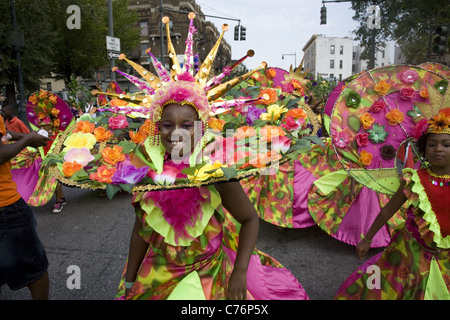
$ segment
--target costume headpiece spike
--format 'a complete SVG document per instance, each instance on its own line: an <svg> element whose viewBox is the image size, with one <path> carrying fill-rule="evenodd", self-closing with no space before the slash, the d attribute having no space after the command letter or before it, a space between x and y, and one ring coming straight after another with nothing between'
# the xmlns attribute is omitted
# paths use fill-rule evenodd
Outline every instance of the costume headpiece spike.
<svg viewBox="0 0 450 320"><path fill-rule="evenodd" d="M179 63L175 49L171 40L169 23L170 19L170 18L166 16L162 18L162 23L164 23L166 27L167 40L168 48L168 52L169 56L172 60L172 68L171 72L172 78L173 78L182 71Z"/></svg>
<svg viewBox="0 0 450 320"><path fill-rule="evenodd" d="M212 89L207 92L207 96L209 101L215 100L216 99L221 96L232 88L239 83L243 81L253 73L261 69L263 69L267 67L267 63L266 62L262 62L257 68L239 77L230 80L224 83L219 85Z"/></svg>
<svg viewBox="0 0 450 320"><path fill-rule="evenodd" d="M193 36L194 34L197 30L193 24L193 20L194 20L196 16L194 12L190 12L188 16L190 20L190 22L187 39L186 38L185 58L183 66L183 71L185 72L189 72L192 76L194 73L194 71L192 67L194 61L193 60Z"/></svg>
<svg viewBox="0 0 450 320"><path fill-rule="evenodd" d="M147 54L151 57L152 63L161 81L166 82L170 82L171 78L170 79L170 75L168 72L156 58L152 53L150 48L147 48L146 51Z"/></svg>
<svg viewBox="0 0 450 320"><path fill-rule="evenodd" d="M213 62L218 50L221 41L224 35L224 34L228 29L229 28L227 24L223 24L222 27L222 32L219 38L207 56L205 60L201 66L198 73L196 75L196 79L199 83L204 85L205 84L211 68Z"/></svg>
<svg viewBox="0 0 450 320"><path fill-rule="evenodd" d="M155 93L155 89L152 87L147 85L147 83L141 80L137 77L124 72L119 70L118 67L114 67L113 66L112 71L120 74L129 79L131 83L135 84L138 88L146 94L150 95Z"/></svg>
<svg viewBox="0 0 450 320"><path fill-rule="evenodd" d="M240 64L248 57L253 57L254 55L254 51L252 50L248 50L246 55L233 64L231 67L227 66L223 68L223 72L217 76L214 77L206 83L205 90L206 91L219 84L223 78L229 74Z"/></svg>
<svg viewBox="0 0 450 320"><path fill-rule="evenodd" d="M129 64L155 89L160 86L160 79L140 65L128 59L127 59L125 54L120 54L119 56L119 60L124 60Z"/></svg>

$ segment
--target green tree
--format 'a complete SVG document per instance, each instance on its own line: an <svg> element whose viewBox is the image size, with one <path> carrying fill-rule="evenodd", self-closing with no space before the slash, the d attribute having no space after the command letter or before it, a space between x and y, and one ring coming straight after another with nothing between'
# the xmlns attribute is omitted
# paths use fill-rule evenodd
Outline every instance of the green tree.
<svg viewBox="0 0 450 320"><path fill-rule="evenodd" d="M372 31L367 28L367 20L370 14L366 9L371 5L378 4L381 12L381 29L376 29L376 36L375 40L378 45L386 44L387 41L395 41L402 51L407 63L416 64L426 61L429 34L432 24L437 24L448 23L450 20L450 3L446 1L414 0L398 0L394 1L382 0L375 0L371 1L352 1L352 8L355 12L353 20L360 22L360 26L354 31L356 35L355 39L360 41L361 46L365 48L362 58L366 60L369 56L370 42Z"/></svg>

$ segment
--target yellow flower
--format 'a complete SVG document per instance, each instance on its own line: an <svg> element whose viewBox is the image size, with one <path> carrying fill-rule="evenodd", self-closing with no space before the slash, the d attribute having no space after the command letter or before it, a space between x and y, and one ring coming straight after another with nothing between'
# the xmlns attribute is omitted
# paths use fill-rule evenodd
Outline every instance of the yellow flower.
<svg viewBox="0 0 450 320"><path fill-rule="evenodd" d="M276 104L274 104L267 107L267 112L260 115L260 119L265 121L276 120L280 118L282 113L284 113L288 111L284 106L280 106Z"/></svg>
<svg viewBox="0 0 450 320"><path fill-rule="evenodd" d="M375 120L369 113L365 113L359 117L364 129L369 129L375 121Z"/></svg>
<svg viewBox="0 0 450 320"><path fill-rule="evenodd" d="M364 166L366 166L370 165L373 158L373 155L371 153L367 152L364 150L362 150L360 154L359 162Z"/></svg>
<svg viewBox="0 0 450 320"><path fill-rule="evenodd" d="M205 181L211 178L218 178L223 176L224 174L221 168L223 166L221 162L219 161L214 162L216 163L210 164L206 164L202 167L200 169L196 169L194 175L188 175L188 179L191 181L196 182ZM216 170L214 172L210 173L207 172L214 170Z"/></svg>
<svg viewBox="0 0 450 320"><path fill-rule="evenodd" d="M90 133L84 133L78 132L80 133L74 133L72 134L65 140L64 145L66 146L63 151L67 151L73 148L81 148L85 147L91 150L97 141L94 135Z"/></svg>
<svg viewBox="0 0 450 320"><path fill-rule="evenodd" d="M378 94L382 95L386 95L388 92L391 86L384 80L381 80L374 88L374 89Z"/></svg>
<svg viewBox="0 0 450 320"><path fill-rule="evenodd" d="M404 113L397 109L393 109L385 115L386 119L388 119L388 123L392 126L394 126L403 122L404 120Z"/></svg>

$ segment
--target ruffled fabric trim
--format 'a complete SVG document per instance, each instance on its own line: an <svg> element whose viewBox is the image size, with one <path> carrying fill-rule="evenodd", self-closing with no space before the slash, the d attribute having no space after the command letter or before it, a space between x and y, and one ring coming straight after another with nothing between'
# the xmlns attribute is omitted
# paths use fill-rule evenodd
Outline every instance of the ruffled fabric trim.
<svg viewBox="0 0 450 320"><path fill-rule="evenodd" d="M448 249L450 248L450 236L443 237L440 230L440 226L438 222L437 217L433 210L426 193L425 189L421 183L420 178L416 170L409 168L405 168L403 171L403 177L408 186L410 184L411 191L417 195L419 200L418 202L411 202L414 206L420 209L424 212L423 219L429 223L429 228L433 233L433 240L439 248Z"/></svg>
<svg viewBox="0 0 450 320"><path fill-rule="evenodd" d="M174 246L188 246L198 237L203 233L203 231L216 210L221 206L221 200L220 196L213 186L200 188L200 193L203 198L202 205L197 207L196 212L193 212L193 219L194 223L185 225L183 230L180 230L168 222L163 209L144 193L136 196L133 202L139 202L139 204L146 214L144 220L147 225L164 238L164 242ZM178 210L187 210L180 206Z"/></svg>

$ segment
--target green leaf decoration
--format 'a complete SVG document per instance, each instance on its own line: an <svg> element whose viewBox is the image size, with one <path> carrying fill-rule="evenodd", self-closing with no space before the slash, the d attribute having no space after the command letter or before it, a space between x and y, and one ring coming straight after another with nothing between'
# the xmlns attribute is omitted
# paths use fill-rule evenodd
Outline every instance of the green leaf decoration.
<svg viewBox="0 0 450 320"><path fill-rule="evenodd" d="M128 141L122 141L117 145L121 147L122 147L122 153L127 154L129 154L135 149L136 145L134 142Z"/></svg>
<svg viewBox="0 0 450 320"><path fill-rule="evenodd" d="M358 132L360 128L361 124L360 120L356 117L354 116L350 116L348 119L348 125L350 129L354 132Z"/></svg>
<svg viewBox="0 0 450 320"><path fill-rule="evenodd" d="M375 123L372 129L368 129L367 132L369 133L369 137L368 138L374 143L381 143L385 141L389 134L385 131L385 127L386 126L382 125L381 126Z"/></svg>
<svg viewBox="0 0 450 320"><path fill-rule="evenodd" d="M160 142L157 146L156 144L156 146L150 143L150 139L146 139L144 143L144 146L146 151L149 156L151 161L155 167L155 171L160 175L163 170L164 157L165 149Z"/></svg>
<svg viewBox="0 0 450 320"><path fill-rule="evenodd" d="M111 184L107 184L106 187L106 194L110 200L114 197L114 195L122 189L120 185Z"/></svg>

